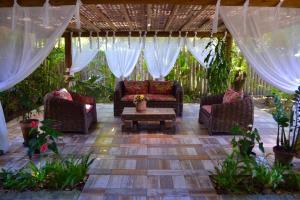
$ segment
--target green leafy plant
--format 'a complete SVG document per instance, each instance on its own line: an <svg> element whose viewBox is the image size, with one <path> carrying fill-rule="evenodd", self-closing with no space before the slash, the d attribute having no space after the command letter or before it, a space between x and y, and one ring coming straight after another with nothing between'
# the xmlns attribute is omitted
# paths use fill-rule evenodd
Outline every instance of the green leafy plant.
<svg viewBox="0 0 300 200"><path fill-rule="evenodd" d="M242 174L243 169L241 165L242 163L238 158L236 155L236 152L233 152L233 153L227 156L224 161L217 166L216 165L215 170L212 174L211 178L214 184L216 185L218 190L220 190L225 193L240 193L242 190L242 185L244 178Z"/></svg>
<svg viewBox="0 0 300 200"><path fill-rule="evenodd" d="M223 39L218 38L216 43L214 39L212 40L207 44L206 49L212 49L207 56L204 61L204 62L208 64L209 67L207 71L208 88L210 93L215 94L219 94L225 92L228 88L229 77L230 71L230 60L228 57L228 51L226 47L226 41Z"/></svg>
<svg viewBox="0 0 300 200"><path fill-rule="evenodd" d="M87 154L78 158L72 157L63 159L61 158L56 158L52 160L48 160L42 165L37 165L30 161L28 165L21 169L16 171L7 170L3 170L0 174L0 186L4 189L17 190L21 191L28 190L41 190L45 189L58 190L73 189L83 185L86 179L86 174L89 167L95 159L91 159L91 154Z"/></svg>
<svg viewBox="0 0 300 200"><path fill-rule="evenodd" d="M112 91L112 89L105 86L104 86L102 77L100 75L98 76L92 75L89 79L85 80L81 80L80 76L76 76L74 80L74 84L70 89L73 91L78 93L82 95L88 96L92 96L97 99L97 100L106 98L108 102L112 100L113 89Z"/></svg>
<svg viewBox="0 0 300 200"><path fill-rule="evenodd" d="M245 130L240 127L241 126L234 126L231 131L231 132L236 135L240 135L239 139L237 140L235 136L233 138L231 141L231 143L233 147L234 148L238 147L238 150L239 148L241 154L245 156L246 155L250 155L252 152L253 147L254 149L255 143L256 142L257 142L261 151L264 152L263 141L262 143L260 135L257 129L252 130L252 125L249 125L249 126L248 130Z"/></svg>
<svg viewBox="0 0 300 200"><path fill-rule="evenodd" d="M50 150L57 154L58 154L58 150L56 142L56 138L61 134L52 128L51 129L51 125L52 121L46 120L41 122L43 126L39 127L36 125L31 126L34 127L30 130L29 137L28 156L31 158L33 154L38 153L36 154L42 153L49 149Z"/></svg>

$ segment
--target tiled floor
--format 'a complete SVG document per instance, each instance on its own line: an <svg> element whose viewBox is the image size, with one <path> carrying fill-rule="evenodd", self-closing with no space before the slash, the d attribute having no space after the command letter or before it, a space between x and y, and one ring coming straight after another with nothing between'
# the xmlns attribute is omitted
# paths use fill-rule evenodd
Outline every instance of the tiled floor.
<svg viewBox="0 0 300 200"><path fill-rule="evenodd" d="M98 123L96 128L88 135L75 135L69 134L64 136L60 141L61 153L66 154L78 155L92 151L96 158L89 171L89 178L79 198L80 200L93 199L131 199L135 200L170 199L202 199L212 200L221 199L216 193L208 177L209 173L220 160L224 159L227 153L231 151L230 146L231 136L208 136L206 129L201 125L197 121L199 105L195 104L188 104L184 105L184 113L182 118L177 118L177 130L175 135L171 135L152 131L142 131L138 134L122 133L120 119L113 117L113 109L112 105L106 104L98 104ZM22 138L20 130L16 120L8 123L11 148L8 154L0 157L0 167L6 167L18 168L24 166L28 161L26 154L26 150L22 145ZM255 108L255 120L254 127L258 128L262 136L267 152L272 152L272 146L274 146L276 135L276 126L270 114ZM296 168L300 167L300 161L295 159L294 162Z"/></svg>

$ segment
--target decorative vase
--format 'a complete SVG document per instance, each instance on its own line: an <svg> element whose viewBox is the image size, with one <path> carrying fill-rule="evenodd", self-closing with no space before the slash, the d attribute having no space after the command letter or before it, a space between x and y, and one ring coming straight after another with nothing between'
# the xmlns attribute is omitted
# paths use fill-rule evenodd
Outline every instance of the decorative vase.
<svg viewBox="0 0 300 200"><path fill-rule="evenodd" d="M295 154L294 153L285 151L282 147L278 146L274 146L273 149L273 151L275 155L275 162L279 162L280 163L283 165L290 165L290 164L292 161Z"/></svg>
<svg viewBox="0 0 300 200"><path fill-rule="evenodd" d="M136 111L138 112L142 112L146 110L147 108L147 102L145 101L140 101L142 102L138 102L136 105Z"/></svg>
<svg viewBox="0 0 300 200"><path fill-rule="evenodd" d="M20 125L23 137L24 140L23 145L27 147L29 143L29 135L30 131L32 128L32 123L33 121L36 122L37 126L39 124L39 120L37 119L27 119L29 120L24 120L20 121Z"/></svg>

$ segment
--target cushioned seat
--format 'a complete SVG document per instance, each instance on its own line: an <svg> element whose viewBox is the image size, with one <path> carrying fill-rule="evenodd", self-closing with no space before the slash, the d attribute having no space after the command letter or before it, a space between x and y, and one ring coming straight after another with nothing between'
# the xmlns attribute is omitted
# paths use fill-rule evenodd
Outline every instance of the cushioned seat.
<svg viewBox="0 0 300 200"><path fill-rule="evenodd" d="M212 106L210 105L204 105L200 108L202 109L206 111L206 112L210 114L211 112Z"/></svg>
<svg viewBox="0 0 300 200"><path fill-rule="evenodd" d="M171 101L175 102L176 100L176 98L172 95L168 95L152 94L147 94L146 96L149 100L150 101Z"/></svg>

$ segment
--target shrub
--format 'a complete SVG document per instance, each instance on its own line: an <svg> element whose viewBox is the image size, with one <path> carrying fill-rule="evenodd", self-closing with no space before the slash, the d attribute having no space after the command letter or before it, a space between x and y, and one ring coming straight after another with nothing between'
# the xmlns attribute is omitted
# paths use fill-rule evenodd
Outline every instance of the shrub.
<svg viewBox="0 0 300 200"><path fill-rule="evenodd" d="M21 169L16 171L4 170L0 173L0 180L1 178L0 186L4 189L23 191L26 190L38 190L45 189L56 190L75 189L80 186L85 182L86 178L86 174L89 167L94 159L90 159L90 154L77 158L73 157L62 159L58 158L51 160L47 160L44 165L36 165L30 161L28 165Z"/></svg>

